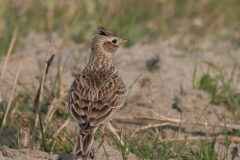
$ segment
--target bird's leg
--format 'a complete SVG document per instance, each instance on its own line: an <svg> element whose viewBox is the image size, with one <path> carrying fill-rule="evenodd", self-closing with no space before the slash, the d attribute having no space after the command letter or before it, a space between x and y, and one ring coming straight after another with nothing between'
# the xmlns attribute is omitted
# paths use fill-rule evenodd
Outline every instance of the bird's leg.
<svg viewBox="0 0 240 160"><path fill-rule="evenodd" d="M104 142L104 137L107 136L108 136L108 132L104 129L105 127L105 125L102 125L98 128L102 131L103 135L101 138L102 138L102 142Z"/></svg>
<svg viewBox="0 0 240 160"><path fill-rule="evenodd" d="M104 142L105 138L108 138L108 143L111 147L112 146L112 142L110 140L108 132L104 129L105 127L105 125L102 125L98 128L101 130L103 134L103 136L101 138L101 142L98 147L96 151L97 151Z"/></svg>

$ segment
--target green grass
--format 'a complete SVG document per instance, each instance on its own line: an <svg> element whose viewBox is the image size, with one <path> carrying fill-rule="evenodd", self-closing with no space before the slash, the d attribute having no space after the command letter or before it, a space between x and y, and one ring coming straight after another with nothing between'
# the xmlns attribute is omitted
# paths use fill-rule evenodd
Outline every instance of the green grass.
<svg viewBox="0 0 240 160"><path fill-rule="evenodd" d="M238 63L234 60L237 58L233 57L232 66L232 70L230 74L226 74L224 70L224 66L217 66L212 63L205 60L203 60L204 62L205 63L209 65L209 69L213 69L216 73L215 77L212 77L209 73L203 74L200 78L200 80L196 83L197 89L206 91L207 92L211 94L211 103L214 104L224 104L229 110L233 110L235 113L233 114L237 117L240 117L240 107L239 109L240 101L240 95L237 89L238 84L238 80L234 79L234 77L237 77L237 73L240 69ZM229 55L232 57L231 53L229 51Z"/></svg>
<svg viewBox="0 0 240 160"><path fill-rule="evenodd" d="M185 160L209 160L218 159L225 160L228 156L228 149L229 145L228 134L228 130L225 126L225 138L221 144L220 153L215 150L217 139L217 134L215 134L215 128L213 129L212 138L207 135L209 135L207 127L206 128L205 136L208 140L197 139L199 140L188 140L188 137L192 132L197 125L194 125L188 135L183 141L178 139L180 138L182 127L181 123L180 123L177 136L175 136L175 141L167 142L169 141L160 141L159 136L161 139L165 139L161 136L163 135L162 128L158 128L160 134L156 134L150 127L149 129L140 131L134 138L131 138L126 134L123 135L122 139L124 142L124 147L120 142L110 131L108 131L111 139L113 140L119 151L121 151L123 157L129 154L135 154L138 159L164 160L168 159ZM205 114L205 110L199 118L199 120ZM226 116L224 122L226 125ZM205 109L207 109L208 105Z"/></svg>
<svg viewBox="0 0 240 160"><path fill-rule="evenodd" d="M79 43L89 42L93 35L95 29L97 25L108 27L122 37L130 39L126 46L129 47L140 42L153 42L160 36L164 38L168 38L177 33L192 34L203 39L207 43L210 39L212 35L217 34L219 39L225 39L230 37L235 43L240 44L239 40L232 31L239 31L240 22L238 20L240 13L239 7L240 3L238 0L220 0L199 1L185 0L181 1L177 0L159 1L132 0L114 1L99 1L95 0L87 1L68 1L58 0L38 1L39 0L16 1L10 0L1 2L0 7L0 55L5 55L9 46L14 29L17 25L19 28L19 32L16 46L21 46L26 45L19 43L19 37L27 36L31 32L36 32L42 34L44 33L51 34L56 31L67 43L70 40ZM193 39L192 44L197 42ZM200 24L196 23L200 20Z"/></svg>
<svg viewBox="0 0 240 160"><path fill-rule="evenodd" d="M195 152L191 149L190 150L195 160L204 160L202 159L210 160L217 159L217 154L215 150L214 151L215 142L216 144L216 139L214 139L210 142L212 143L207 143L207 145L201 140L200 139L198 143L196 143L196 144L198 148L198 152L197 153Z"/></svg>
<svg viewBox="0 0 240 160"><path fill-rule="evenodd" d="M227 147L223 147L220 153L216 152L214 148L216 144L216 136L213 136L213 139L209 139L208 141L204 141L200 139L196 140L187 141L178 141L178 138L176 138L176 141L170 142L164 141L160 141L158 137L154 135L153 131L149 130L137 134L138 136L130 140L126 134L123 136L124 146L122 146L120 142L112 135L110 131L109 132L110 137L112 138L119 151L121 151L123 157L129 154L135 154L138 159L142 159L161 160L171 159L182 160L201 160L205 159L207 160L220 159L224 159L227 157L226 153L224 156L221 152L227 153ZM228 141L227 136L226 137L226 141Z"/></svg>

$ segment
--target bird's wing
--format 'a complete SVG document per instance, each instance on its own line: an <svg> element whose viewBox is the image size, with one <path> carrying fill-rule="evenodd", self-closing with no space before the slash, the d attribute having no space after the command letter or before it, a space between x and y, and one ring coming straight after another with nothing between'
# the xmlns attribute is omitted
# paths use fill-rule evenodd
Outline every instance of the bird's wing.
<svg viewBox="0 0 240 160"><path fill-rule="evenodd" d="M113 114L119 111L125 100L126 95L126 91L125 86L123 82L120 77L116 80L116 78L113 83L115 84L113 85L108 85L110 86L99 91L104 93L106 93L105 96L100 97L99 102L98 100L96 105L94 102L94 107L91 114L90 123L93 127L94 126L106 123L107 122L112 119Z"/></svg>
<svg viewBox="0 0 240 160"><path fill-rule="evenodd" d="M112 117L114 113L118 111L124 102L126 95L126 91L125 86L120 76L118 74L108 79L104 80L99 88L89 88L91 82L85 82L84 78L80 75L76 79L73 83L69 93L69 107L71 112L74 119L78 121L82 132L88 131L95 127L105 123L109 121ZM92 81L91 84L95 84ZM89 83L86 86L85 83Z"/></svg>

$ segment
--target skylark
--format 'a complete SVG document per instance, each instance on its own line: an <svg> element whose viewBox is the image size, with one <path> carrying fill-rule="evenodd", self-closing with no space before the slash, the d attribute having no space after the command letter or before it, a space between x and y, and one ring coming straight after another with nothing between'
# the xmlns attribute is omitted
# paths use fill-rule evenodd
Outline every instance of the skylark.
<svg viewBox="0 0 240 160"><path fill-rule="evenodd" d="M126 94L126 90L125 85L120 76L118 72L114 66L112 62L112 58L118 47L127 42L128 40L120 38L111 31L105 28L101 27L97 27L98 34L93 40L91 53L89 63L82 72L74 81L71 87L69 94L69 108L73 117L78 123L79 129L76 143L74 149L74 160L75 160L81 157L84 160L88 160L89 158L91 147L93 143L95 133L99 127L103 128L105 124L112 120L114 114L119 111L121 107L125 100Z"/></svg>

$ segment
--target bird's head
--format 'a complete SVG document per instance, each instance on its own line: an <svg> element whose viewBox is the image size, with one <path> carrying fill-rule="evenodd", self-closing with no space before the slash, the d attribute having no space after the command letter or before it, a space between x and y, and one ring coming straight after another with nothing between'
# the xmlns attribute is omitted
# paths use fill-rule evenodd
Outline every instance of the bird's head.
<svg viewBox="0 0 240 160"><path fill-rule="evenodd" d="M93 39L92 48L93 50L98 51L98 50L102 51L110 56L112 56L114 54L118 47L129 41L130 40L120 38L111 31L106 28L97 26L98 35Z"/></svg>

